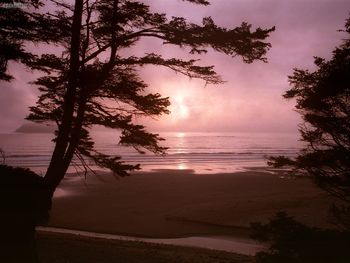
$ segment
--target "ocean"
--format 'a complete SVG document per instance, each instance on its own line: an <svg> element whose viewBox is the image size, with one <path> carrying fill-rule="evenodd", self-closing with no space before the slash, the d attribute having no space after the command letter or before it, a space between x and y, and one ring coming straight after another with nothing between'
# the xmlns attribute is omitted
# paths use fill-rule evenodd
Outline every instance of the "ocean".
<svg viewBox="0 0 350 263"><path fill-rule="evenodd" d="M302 146L298 134L286 133L186 133L172 132L160 133L161 137L167 139L161 144L169 148L166 155L155 155L151 153L139 154L135 149L118 145L118 134L111 131L96 131L92 135L96 143L96 148L103 153L122 156L124 161L134 164L139 163L143 171L148 171L166 169L184 170L189 169L199 174L206 173L227 173L245 170L251 168L267 167L266 160L267 156L282 155L294 157ZM9 165L20 166L29 168L40 174L44 174L49 162L53 147L52 139L54 135L45 133L10 133L8 134L0 134L0 148L5 152L5 163ZM73 164L70 169L70 172L79 171L79 167ZM96 167L90 162L92 169L101 169ZM78 164L77 159L73 163Z"/></svg>

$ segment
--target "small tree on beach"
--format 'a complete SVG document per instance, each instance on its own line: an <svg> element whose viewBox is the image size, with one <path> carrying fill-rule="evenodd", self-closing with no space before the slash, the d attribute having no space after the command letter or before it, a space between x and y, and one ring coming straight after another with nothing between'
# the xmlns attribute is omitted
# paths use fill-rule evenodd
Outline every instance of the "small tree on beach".
<svg viewBox="0 0 350 263"><path fill-rule="evenodd" d="M324 59L317 57L315 59L316 70L312 72L308 70L295 69L293 75L288 78L292 87L283 96L288 99L296 98L296 108L303 118L304 122L300 127L301 136L303 141L306 142L306 146L295 159L289 159L282 156L276 157L271 157L270 164L278 167L286 165L290 165L294 167L296 172L312 177L320 187L330 193L341 201L341 205L333 206L333 211L340 226L350 231L350 40L349 36L350 32L350 18L346 23L344 32L347 32L347 38L343 40L342 45L334 50L332 58L328 61Z"/></svg>

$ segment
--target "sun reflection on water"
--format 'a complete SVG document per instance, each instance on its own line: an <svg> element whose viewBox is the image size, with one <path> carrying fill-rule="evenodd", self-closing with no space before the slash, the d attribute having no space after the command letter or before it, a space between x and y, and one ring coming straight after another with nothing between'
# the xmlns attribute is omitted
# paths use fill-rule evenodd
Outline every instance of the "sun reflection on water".
<svg viewBox="0 0 350 263"><path fill-rule="evenodd" d="M180 170L184 170L188 169L188 167L186 163L181 163L177 164L177 169Z"/></svg>
<svg viewBox="0 0 350 263"><path fill-rule="evenodd" d="M176 135L176 137L181 138L185 137L186 134L183 132L177 132Z"/></svg>
<svg viewBox="0 0 350 263"><path fill-rule="evenodd" d="M181 154L185 152L186 144L186 134L183 132L177 132L175 135L177 141L176 144L175 150L177 154Z"/></svg>

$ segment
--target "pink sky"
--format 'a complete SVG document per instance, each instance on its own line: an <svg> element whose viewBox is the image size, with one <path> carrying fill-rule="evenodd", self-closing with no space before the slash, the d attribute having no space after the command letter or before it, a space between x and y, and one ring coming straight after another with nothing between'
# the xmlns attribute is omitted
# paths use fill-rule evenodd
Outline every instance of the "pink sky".
<svg viewBox="0 0 350 263"><path fill-rule="evenodd" d="M158 92L165 96L170 96L172 104L171 108L172 114L146 123L153 131L214 131L237 132L295 132L300 121L298 114L293 111L294 101L285 101L281 96L288 87L287 76L291 74L294 68L306 68L313 69L313 55L329 58L334 47L340 44L344 33L336 31L342 29L350 10L350 2L343 0L214 0L209 7L201 7L178 0L147 0L153 10L166 12L171 16L182 16L200 24L202 16L211 16L219 26L232 27L238 26L243 21L265 28L276 26L276 30L268 41L273 45L267 56L269 63L257 62L250 64L244 64L239 57L233 58L213 52L201 56L203 63L216 66L216 70L227 83L217 86L209 85L204 88L204 81L192 80L166 69L151 67L139 71L150 86L150 90ZM0 132L11 132L19 126L28 112L28 106L33 105L36 99L36 88L25 83L36 77L21 66L12 64L11 69L17 79L10 83L1 83L2 93L0 100ZM158 41L147 40L141 43L129 52L141 56L144 52L159 51L166 57L176 56L185 57L189 55L185 50L161 45Z"/></svg>

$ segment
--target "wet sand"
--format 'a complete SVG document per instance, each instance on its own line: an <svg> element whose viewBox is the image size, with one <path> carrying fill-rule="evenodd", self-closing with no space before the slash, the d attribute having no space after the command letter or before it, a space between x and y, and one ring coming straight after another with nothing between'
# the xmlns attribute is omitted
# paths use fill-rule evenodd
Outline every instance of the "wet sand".
<svg viewBox="0 0 350 263"><path fill-rule="evenodd" d="M86 178L72 174L65 179L61 185L57 195L54 199L51 215L50 226L96 232L156 238L198 236L226 236L245 237L249 235L249 223L255 221L266 221L278 211L284 210L297 219L311 226L326 227L331 227L328 221L328 209L332 201L328 195L316 187L309 179L281 177L267 172L254 170L229 174L195 174L189 170L178 171L170 170L164 170L147 173L139 172L129 177L118 179L105 173L99 173L99 177L91 175Z"/></svg>

